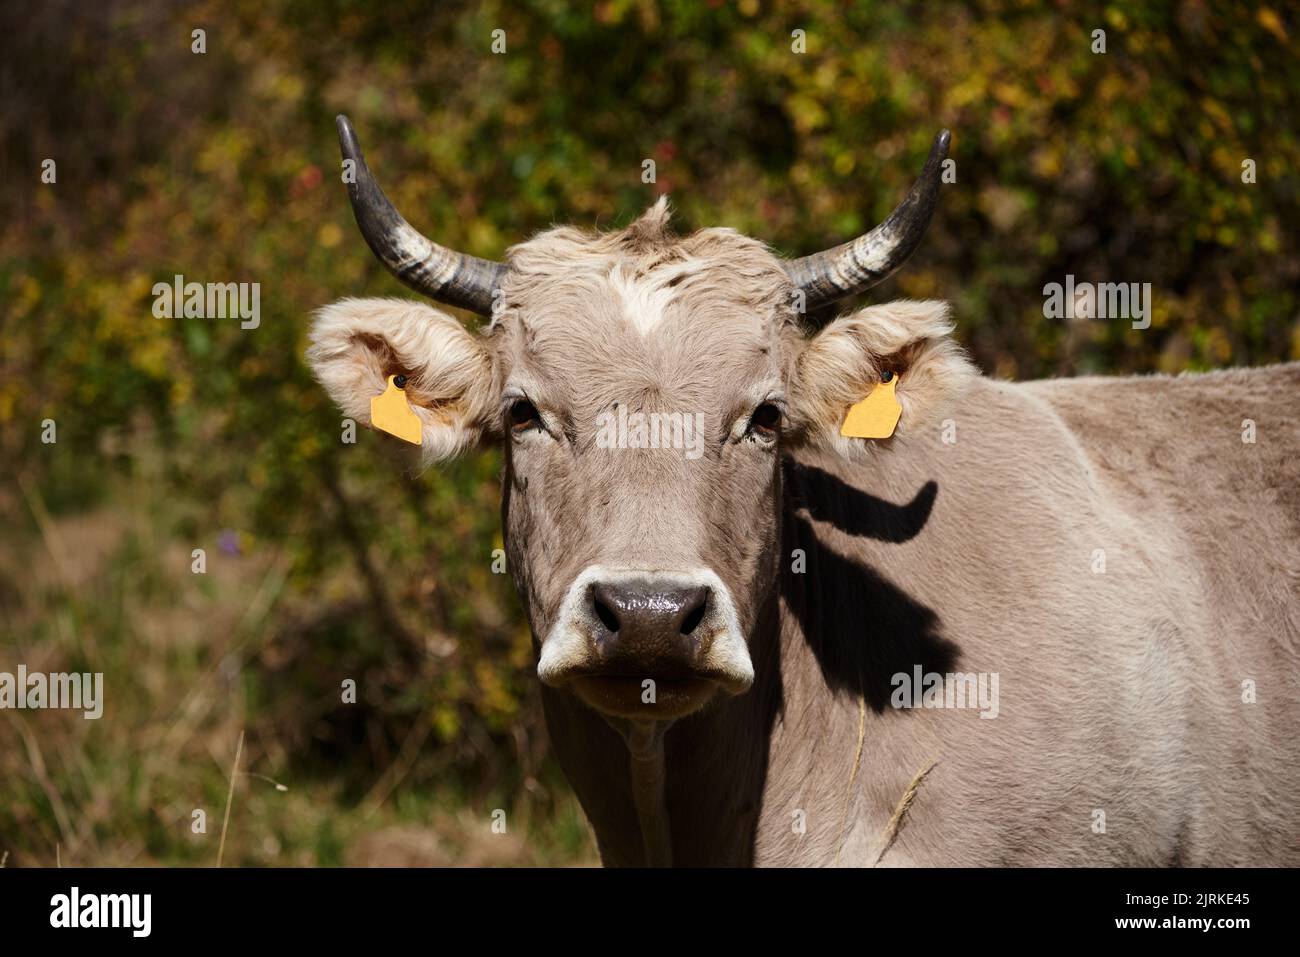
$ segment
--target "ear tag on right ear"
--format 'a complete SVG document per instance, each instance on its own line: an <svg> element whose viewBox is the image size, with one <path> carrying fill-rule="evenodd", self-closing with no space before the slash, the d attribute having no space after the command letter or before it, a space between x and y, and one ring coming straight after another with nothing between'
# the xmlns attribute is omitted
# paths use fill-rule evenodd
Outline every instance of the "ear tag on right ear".
<svg viewBox="0 0 1300 957"><path fill-rule="evenodd" d="M901 405L896 396L897 375L887 372L866 397L850 407L841 426L840 435L847 437L878 439L888 438L893 435L901 414Z"/></svg>
<svg viewBox="0 0 1300 957"><path fill-rule="evenodd" d="M415 445L422 445L422 423L410 406L403 390L406 380L406 376L389 376L385 392L371 399L371 422L374 427Z"/></svg>

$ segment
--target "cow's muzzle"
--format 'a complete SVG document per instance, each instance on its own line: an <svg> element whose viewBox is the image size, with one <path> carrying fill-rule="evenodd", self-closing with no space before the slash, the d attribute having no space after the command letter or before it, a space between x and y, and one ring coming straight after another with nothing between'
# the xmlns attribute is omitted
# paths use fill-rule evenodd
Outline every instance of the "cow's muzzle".
<svg viewBox="0 0 1300 957"><path fill-rule="evenodd" d="M729 593L717 576L706 569L677 572L615 570L592 566L578 576L565 598L558 621L543 644L538 675L549 685L568 688L593 707L609 715L631 718L676 718L698 709L719 693L740 694L752 684L753 668Z"/></svg>

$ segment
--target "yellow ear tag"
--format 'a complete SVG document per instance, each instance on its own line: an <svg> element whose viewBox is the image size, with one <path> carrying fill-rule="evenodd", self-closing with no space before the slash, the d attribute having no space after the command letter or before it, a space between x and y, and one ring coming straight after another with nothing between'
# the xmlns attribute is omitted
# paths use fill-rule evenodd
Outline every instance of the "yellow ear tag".
<svg viewBox="0 0 1300 957"><path fill-rule="evenodd" d="M374 427L415 445L422 445L422 434L423 430L421 421L411 408L403 390L406 380L406 376L389 376L387 389L382 394L371 398L371 422Z"/></svg>
<svg viewBox="0 0 1300 957"><path fill-rule="evenodd" d="M896 396L897 376L887 372L888 379L876 384L871 392L863 399L850 407L841 426L840 435L848 437L880 439L891 437L894 432L901 414L901 405Z"/></svg>

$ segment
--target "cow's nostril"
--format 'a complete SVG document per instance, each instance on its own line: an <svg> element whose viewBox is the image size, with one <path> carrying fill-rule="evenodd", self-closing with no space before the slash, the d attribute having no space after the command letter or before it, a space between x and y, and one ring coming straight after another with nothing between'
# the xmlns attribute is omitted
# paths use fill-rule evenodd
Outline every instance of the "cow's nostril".
<svg viewBox="0 0 1300 957"><path fill-rule="evenodd" d="M700 624L704 616L707 606L707 593L700 598L698 603L686 616L682 621L679 629L681 634L685 636L690 636Z"/></svg>
<svg viewBox="0 0 1300 957"><path fill-rule="evenodd" d="M593 601L595 612L607 630L611 633L617 633L620 627L619 620L612 610L599 598L595 597Z"/></svg>
<svg viewBox="0 0 1300 957"><path fill-rule="evenodd" d="M611 582L594 582L589 593L588 615L599 623L600 634L592 637L600 644L602 654L644 658L656 654L691 656L700 653L700 639L696 635L709 612L710 591L707 586L683 587L674 579L637 576Z"/></svg>

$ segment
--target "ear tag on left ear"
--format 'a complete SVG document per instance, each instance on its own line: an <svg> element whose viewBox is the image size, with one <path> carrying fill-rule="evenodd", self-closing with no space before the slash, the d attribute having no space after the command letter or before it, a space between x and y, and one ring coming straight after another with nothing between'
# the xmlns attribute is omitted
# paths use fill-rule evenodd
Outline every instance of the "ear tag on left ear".
<svg viewBox="0 0 1300 957"><path fill-rule="evenodd" d="M896 396L897 375L887 372L882 379L865 398L850 407L841 426L840 435L847 437L878 439L888 438L894 433L901 414L901 405Z"/></svg>
<svg viewBox="0 0 1300 957"><path fill-rule="evenodd" d="M389 376L385 392L371 399L371 422L374 427L415 445L422 445L422 423L410 406L403 390L406 380L406 376Z"/></svg>

